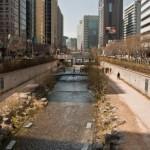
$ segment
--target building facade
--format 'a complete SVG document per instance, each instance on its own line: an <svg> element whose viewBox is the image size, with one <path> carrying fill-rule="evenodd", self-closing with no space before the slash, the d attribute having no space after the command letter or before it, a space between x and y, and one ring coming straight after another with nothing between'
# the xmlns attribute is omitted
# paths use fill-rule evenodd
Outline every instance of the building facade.
<svg viewBox="0 0 150 150"><path fill-rule="evenodd" d="M51 0L45 0L45 43L50 44L51 44L51 17L52 19L51 12L51 8L52 4L51 6Z"/></svg>
<svg viewBox="0 0 150 150"><path fill-rule="evenodd" d="M30 39L28 40L33 40L35 37L35 20L36 22L35 18L36 20L35 15L35 0L27 0L26 5L27 9L26 14L26 19L27 25L26 23L27 27L26 28L27 32L26 30L27 34L27 40Z"/></svg>
<svg viewBox="0 0 150 150"><path fill-rule="evenodd" d="M135 35L140 33L140 29L141 17L141 2L140 0L136 0L136 1L126 8L124 12L124 38L127 38L128 36Z"/></svg>
<svg viewBox="0 0 150 150"><path fill-rule="evenodd" d="M58 35L57 40L58 38L57 43L57 47L60 49L62 49L63 45L63 15L61 11L59 5L57 8L57 33L58 31L57 37Z"/></svg>
<svg viewBox="0 0 150 150"><path fill-rule="evenodd" d="M57 36L58 38L58 33L57 29L58 25L57 27L58 19L57 18L58 14L57 16L58 11L57 6L58 8L58 1L56 0L51 0L51 44L52 50L56 50L57 49L57 45L58 41L56 40L58 40Z"/></svg>
<svg viewBox="0 0 150 150"><path fill-rule="evenodd" d="M98 43L98 47L106 46L106 45L109 41L118 40L122 38L123 22L123 0L99 0L99 34Z"/></svg>
<svg viewBox="0 0 150 150"><path fill-rule="evenodd" d="M35 29L36 31L36 39L37 43L41 43L41 44L45 43L45 0L36 0L36 5L35 3L36 7L36 13L35 18L36 16L36 23L35 21L36 25Z"/></svg>
<svg viewBox="0 0 150 150"><path fill-rule="evenodd" d="M8 41L10 37L10 36L14 38L18 38L19 36L19 1L17 0L6 0L8 1L4 0L6 1L0 1L0 39L3 47L6 47L8 43Z"/></svg>
<svg viewBox="0 0 150 150"><path fill-rule="evenodd" d="M97 48L98 46L98 27L99 23L98 25L99 20L98 16L84 16L83 23L83 49L85 50L89 50L93 48Z"/></svg>
<svg viewBox="0 0 150 150"><path fill-rule="evenodd" d="M98 16L93 16L87 15L83 17L83 20L81 20L78 26L78 34L77 39L78 43L77 45L79 46L77 46L79 50L82 50L87 51L93 48L99 47L98 46L98 20L99 20Z"/></svg>
<svg viewBox="0 0 150 150"><path fill-rule="evenodd" d="M68 40L67 38L66 44L68 49L70 49L72 51L76 51L77 49L77 39L75 38L69 38Z"/></svg>
<svg viewBox="0 0 150 150"><path fill-rule="evenodd" d="M80 20L80 21L77 28L77 48L78 50L82 50L83 48L83 20Z"/></svg>
<svg viewBox="0 0 150 150"><path fill-rule="evenodd" d="M26 0L19 0L19 35L21 39L26 40Z"/></svg>
<svg viewBox="0 0 150 150"><path fill-rule="evenodd" d="M149 34L150 36L150 0L141 0L141 34L144 35Z"/></svg>

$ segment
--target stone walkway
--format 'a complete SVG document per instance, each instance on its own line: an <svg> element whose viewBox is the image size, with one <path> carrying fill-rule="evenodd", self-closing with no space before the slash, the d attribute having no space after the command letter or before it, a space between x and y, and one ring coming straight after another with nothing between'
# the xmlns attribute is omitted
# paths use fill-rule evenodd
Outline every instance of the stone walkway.
<svg viewBox="0 0 150 150"><path fill-rule="evenodd" d="M122 81L117 79L116 76L112 75L109 76L109 77L111 81L110 84L110 85L114 91L114 92L109 94L110 96L110 100L112 99L115 103L113 104L117 105L125 118L123 119L127 119L127 125L123 128L121 129L124 134L128 137L133 139L130 142L128 139L128 143L125 144L131 144L131 146L125 146L129 148L126 149L125 147L122 149L129 150L146 150L150 149L150 116L149 118L150 110L150 103L149 98L148 98L144 96L140 93Z"/></svg>

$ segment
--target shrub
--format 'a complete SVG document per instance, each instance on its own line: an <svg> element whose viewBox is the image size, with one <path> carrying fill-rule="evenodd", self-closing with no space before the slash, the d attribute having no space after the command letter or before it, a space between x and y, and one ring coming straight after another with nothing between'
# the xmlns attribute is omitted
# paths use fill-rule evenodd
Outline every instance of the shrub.
<svg viewBox="0 0 150 150"><path fill-rule="evenodd" d="M107 86L107 79L106 75L102 72L103 71L98 68L90 65L86 68L89 68L87 69L88 75L88 81L89 89L92 90L95 95L95 97L97 100L102 99L103 99L104 95L105 95L105 91Z"/></svg>

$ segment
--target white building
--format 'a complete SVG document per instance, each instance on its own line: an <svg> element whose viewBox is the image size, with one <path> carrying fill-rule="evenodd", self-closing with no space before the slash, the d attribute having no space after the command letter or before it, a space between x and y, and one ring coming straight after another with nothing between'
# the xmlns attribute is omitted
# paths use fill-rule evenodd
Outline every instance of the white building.
<svg viewBox="0 0 150 150"><path fill-rule="evenodd" d="M79 24L77 28L77 48L78 50L82 50L83 46L83 20L80 20Z"/></svg>
<svg viewBox="0 0 150 150"><path fill-rule="evenodd" d="M145 34L143 35L147 34L150 34L150 0L141 0L141 34Z"/></svg>
<svg viewBox="0 0 150 150"><path fill-rule="evenodd" d="M140 29L141 25L140 26L141 20L141 1L139 0L135 0L132 4L127 7L124 12L124 38L127 38L128 36L135 35L140 33Z"/></svg>

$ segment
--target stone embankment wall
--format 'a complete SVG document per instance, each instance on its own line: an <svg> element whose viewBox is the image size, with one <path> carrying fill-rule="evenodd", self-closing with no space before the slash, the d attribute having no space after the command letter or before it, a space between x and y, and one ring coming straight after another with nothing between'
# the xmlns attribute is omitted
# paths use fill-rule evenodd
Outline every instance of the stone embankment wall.
<svg viewBox="0 0 150 150"><path fill-rule="evenodd" d="M111 64L106 62L101 62L102 67L108 68L107 67L112 69L112 74L114 74L117 78L117 73L119 72L121 76L121 80L122 79L126 82L132 86L136 89L143 93L143 94L148 96L149 98L150 96L150 76L137 72L127 69L120 67L116 65Z"/></svg>
<svg viewBox="0 0 150 150"><path fill-rule="evenodd" d="M23 69L11 72L2 74L0 74L0 96L3 93L8 91L28 81L43 74L49 72L47 71L52 71L52 72L57 70L57 66L58 62L57 61L53 61L55 62L52 62L36 66L27 68L25 69Z"/></svg>

